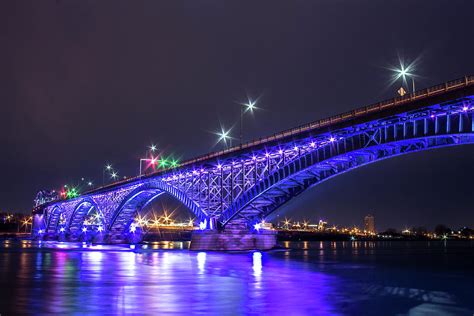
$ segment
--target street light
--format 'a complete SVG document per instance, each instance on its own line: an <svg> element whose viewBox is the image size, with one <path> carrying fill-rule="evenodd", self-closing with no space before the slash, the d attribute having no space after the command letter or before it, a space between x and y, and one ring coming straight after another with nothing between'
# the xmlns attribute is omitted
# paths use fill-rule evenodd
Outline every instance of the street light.
<svg viewBox="0 0 474 316"><path fill-rule="evenodd" d="M240 109L241 107L240 116L240 145L242 145L243 141L243 115L246 114L244 113L249 111L252 113L254 112L252 111L258 107L255 106L257 102L256 100L253 101L250 99L249 98L247 103L242 103Z"/></svg>
<svg viewBox="0 0 474 316"><path fill-rule="evenodd" d="M398 69L396 70L397 74L397 79L402 78L404 82L407 82L407 77L411 77L412 81L412 91L414 94L415 90L415 85L414 78L414 74L410 72L411 67L409 66L405 68L404 65L401 65L400 69Z"/></svg>
<svg viewBox="0 0 474 316"><path fill-rule="evenodd" d="M141 177L142 173L142 162L145 161L149 161L150 163L150 165L155 166L153 165L158 164L158 158L154 157L150 158L142 158L140 159L139 174Z"/></svg>
<svg viewBox="0 0 474 316"><path fill-rule="evenodd" d="M392 67L388 69L395 73L394 74L392 79L392 83L394 83L401 78L403 83L402 84L404 83L408 85L407 81L407 77L412 79L412 93L416 92L415 91L415 86L414 77L417 77L414 73L415 67L419 60L419 58L418 58L414 60L414 61L407 65L401 60L403 59L399 59L399 62L400 66L398 67ZM404 94L399 92L400 96Z"/></svg>
<svg viewBox="0 0 474 316"><path fill-rule="evenodd" d="M28 226L32 226L31 225L32 218L30 217L25 218L22 222L22 227L25 226L25 233L27 232Z"/></svg>
<svg viewBox="0 0 474 316"><path fill-rule="evenodd" d="M216 133L217 136L219 137L217 142L224 142L224 143L228 148L227 143L227 141L228 139L231 147L231 143L232 137L229 135L231 130L225 130L222 126L221 128L221 132Z"/></svg>
<svg viewBox="0 0 474 316"><path fill-rule="evenodd" d="M105 173L106 171L109 172L113 170L112 165L107 163L103 169L103 181L102 185L106 184L105 183Z"/></svg>
<svg viewBox="0 0 474 316"><path fill-rule="evenodd" d="M142 173L142 162L145 161L151 162L152 167L153 166L158 163L158 158L153 156L153 155L157 150L157 146L154 144L150 144L152 145L148 146L148 150L146 152L145 156L151 156L151 158L141 158L139 162L140 166L139 167L139 174L141 177Z"/></svg>
<svg viewBox="0 0 474 316"><path fill-rule="evenodd" d="M111 174L111 178L113 178L115 180L118 176L118 175L114 170Z"/></svg>

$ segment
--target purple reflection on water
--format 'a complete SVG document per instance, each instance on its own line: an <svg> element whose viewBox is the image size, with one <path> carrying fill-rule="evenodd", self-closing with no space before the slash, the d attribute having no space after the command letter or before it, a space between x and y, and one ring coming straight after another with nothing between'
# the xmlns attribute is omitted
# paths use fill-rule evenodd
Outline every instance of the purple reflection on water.
<svg viewBox="0 0 474 316"><path fill-rule="evenodd" d="M29 248L22 243L8 243L8 248L0 241L0 282L3 291L0 297L0 312L7 314L71 314L159 314L166 313L189 314L314 314L322 315L355 314L405 314L410 312L447 311L463 314L474 309L465 289L474 279L465 271L472 271L472 245L454 249L453 262L449 261L451 252L441 246L397 248L400 244L387 246L376 243L305 242L285 244L295 249L266 252L221 253L217 252L195 252L184 250L151 250L156 247L169 248L170 244L163 243L133 250L123 246L87 245L43 242L41 248L29 241ZM440 258L445 260L442 265L432 264ZM184 245L173 242L173 247L180 249ZM461 264L459 258L467 258Z"/></svg>

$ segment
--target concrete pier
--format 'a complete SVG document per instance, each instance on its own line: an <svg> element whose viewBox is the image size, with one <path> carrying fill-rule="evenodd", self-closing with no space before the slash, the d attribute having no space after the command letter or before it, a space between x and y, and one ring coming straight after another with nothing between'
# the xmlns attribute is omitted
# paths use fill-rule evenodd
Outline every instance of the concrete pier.
<svg viewBox="0 0 474 316"><path fill-rule="evenodd" d="M205 230L193 232L190 246L190 250L230 251L249 250L268 250L274 248L276 245L276 231L263 229L251 233L248 228L241 225L228 225L224 230L220 232L216 230Z"/></svg>

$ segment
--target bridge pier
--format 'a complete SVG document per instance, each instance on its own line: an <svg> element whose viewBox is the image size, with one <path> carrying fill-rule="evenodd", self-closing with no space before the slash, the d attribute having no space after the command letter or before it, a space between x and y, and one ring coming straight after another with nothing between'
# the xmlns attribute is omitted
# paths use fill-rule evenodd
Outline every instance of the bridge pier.
<svg viewBox="0 0 474 316"><path fill-rule="evenodd" d="M33 216L32 229L32 237L35 239L41 239L43 235L46 231L46 225L43 214L34 214Z"/></svg>
<svg viewBox="0 0 474 316"><path fill-rule="evenodd" d="M260 231L251 232L247 226L247 225L240 223L228 224L223 231L211 230L203 230L193 232L190 246L190 250L230 251L253 250L268 250L274 248L276 245L276 232L272 230L261 229Z"/></svg>

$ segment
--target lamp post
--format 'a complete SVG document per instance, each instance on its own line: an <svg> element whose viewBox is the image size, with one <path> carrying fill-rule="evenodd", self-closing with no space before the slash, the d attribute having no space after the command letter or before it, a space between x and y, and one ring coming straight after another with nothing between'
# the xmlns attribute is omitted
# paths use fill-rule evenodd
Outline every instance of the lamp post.
<svg viewBox="0 0 474 316"><path fill-rule="evenodd" d="M111 178L115 180L116 179L118 178L118 174L114 171L112 171L111 176Z"/></svg>
<svg viewBox="0 0 474 316"><path fill-rule="evenodd" d="M140 161L139 175L141 176L142 174L142 163L143 161L147 161L151 162L151 165L155 165L157 163L158 159L154 157L152 158L141 158Z"/></svg>
<svg viewBox="0 0 474 316"><path fill-rule="evenodd" d="M221 142L222 140L226 146L227 147L229 147L229 146L227 146L227 140L229 140L230 144L230 146L231 148L231 143L232 137L229 135L230 131L231 130L226 130L223 128L221 128L221 132L215 134L219 135L217 136L219 137L217 142Z"/></svg>
<svg viewBox="0 0 474 316"><path fill-rule="evenodd" d="M412 73L408 72L408 68L404 68L402 65L401 69L398 70L399 78L402 77L404 81L408 81L406 79L406 77L411 77L412 81L412 93L416 92L415 91L415 87L414 76Z"/></svg>
<svg viewBox="0 0 474 316"><path fill-rule="evenodd" d="M256 107L256 101L253 101L249 99L248 102L249 103L245 103L241 104L240 111L240 146L242 146L243 140L243 117L246 111L247 112L248 111L253 112L253 111Z"/></svg>
<svg viewBox="0 0 474 316"><path fill-rule="evenodd" d="M105 183L105 172L107 171L111 171L112 169L113 171L112 166L111 164L106 164L106 165L103 169L103 180L102 185L106 184Z"/></svg>
<svg viewBox="0 0 474 316"><path fill-rule="evenodd" d="M154 157L153 155L157 149L157 147L155 144L151 144L146 152L145 156L149 156L149 155L153 158L141 158L139 162L140 166L139 167L139 174L141 177L142 173L142 162L145 161L151 161L153 166L156 162L157 164L157 157Z"/></svg>
<svg viewBox="0 0 474 316"><path fill-rule="evenodd" d="M394 76L393 81L394 82L401 78L402 78L402 81L408 84L407 81L407 77L412 79L412 93L415 93L415 84L414 77L417 76L413 73L415 62L413 62L407 66L406 67L402 61L400 61L400 68L391 68L391 70L395 72Z"/></svg>

